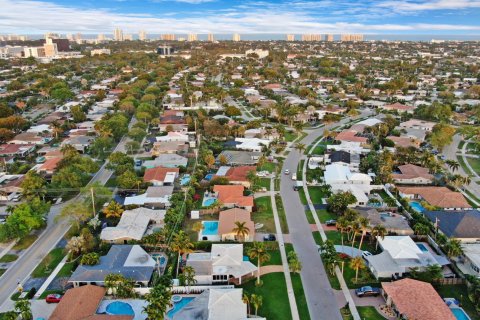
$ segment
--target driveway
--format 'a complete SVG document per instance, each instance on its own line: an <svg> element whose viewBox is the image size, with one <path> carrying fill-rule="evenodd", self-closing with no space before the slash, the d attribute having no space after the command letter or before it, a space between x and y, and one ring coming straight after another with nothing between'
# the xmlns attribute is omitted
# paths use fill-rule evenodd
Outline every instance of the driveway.
<svg viewBox="0 0 480 320"><path fill-rule="evenodd" d="M48 319L53 312L57 305L58 304L47 304L43 299L41 300L31 300L31 307L33 315L33 319L41 318Z"/></svg>
<svg viewBox="0 0 480 320"><path fill-rule="evenodd" d="M371 306L378 307L382 305L385 305L385 301L384 298L380 295L376 297L363 297L361 298L356 296L355 291L355 289L351 289L349 290L353 298L354 302L356 306ZM343 307L346 303L345 297L341 290L333 290L337 303L339 303Z"/></svg>

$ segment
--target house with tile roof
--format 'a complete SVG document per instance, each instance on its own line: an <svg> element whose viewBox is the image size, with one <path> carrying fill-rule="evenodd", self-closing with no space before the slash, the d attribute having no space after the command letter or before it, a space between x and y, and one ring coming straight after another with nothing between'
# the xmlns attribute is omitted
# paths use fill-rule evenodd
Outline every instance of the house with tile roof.
<svg viewBox="0 0 480 320"><path fill-rule="evenodd" d="M430 186L422 187L407 187L399 186L397 188L401 197L406 198L413 200L423 200L427 202L432 206L440 208L444 210L458 210L471 209L472 207L467 201L463 195L459 192L452 191L445 187Z"/></svg>
<svg viewBox="0 0 480 320"><path fill-rule="evenodd" d="M363 145L367 144L368 140L368 138L360 136L358 132L354 130L344 130L338 134L335 138L335 140L343 142L355 142L359 143Z"/></svg>
<svg viewBox="0 0 480 320"><path fill-rule="evenodd" d="M253 196L245 196L243 195L245 188L243 185L216 185L213 187L213 191L216 195L217 200L226 208L231 208L235 207L242 208L250 212L252 211L254 205L254 201Z"/></svg>
<svg viewBox="0 0 480 320"><path fill-rule="evenodd" d="M407 278L393 282L382 282L382 286L384 297L388 306L391 306L397 315L398 318L407 319L436 320L455 320L457 319L444 301L435 290L430 283Z"/></svg>
<svg viewBox="0 0 480 320"><path fill-rule="evenodd" d="M48 320L133 320L134 316L128 315L121 315L99 314L96 313L106 293L106 289L105 288L93 285L86 285L81 287L69 289L55 308Z"/></svg>
<svg viewBox="0 0 480 320"><path fill-rule="evenodd" d="M255 237L255 228L254 223L251 219L251 213L245 209L237 208L233 208L219 212L219 218L218 233L222 241L230 240L233 241L253 241ZM244 239L238 239L237 234L233 231L236 226L236 222L244 223L249 231Z"/></svg>
<svg viewBox="0 0 480 320"><path fill-rule="evenodd" d="M391 135L386 137L386 139L393 141L395 145L395 147L404 147L402 148L412 147L419 148L420 146L421 141L418 140L414 138L405 136L393 136Z"/></svg>
<svg viewBox="0 0 480 320"><path fill-rule="evenodd" d="M429 173L429 169L419 166L412 164L406 164L398 167L398 171L401 173L393 173L392 176L394 182L398 184L406 184L423 185L432 184L433 182L434 176Z"/></svg>
<svg viewBox="0 0 480 320"><path fill-rule="evenodd" d="M378 108L388 111L396 111L400 113L408 113L412 114L414 112L415 108L415 107L402 104L398 102L396 102L392 104L378 106Z"/></svg>
<svg viewBox="0 0 480 320"><path fill-rule="evenodd" d="M246 188L250 188L251 185L249 180L247 178L248 174L252 171L256 174L256 166L239 166L235 167L221 166L217 171L215 176L220 177L224 177L228 179L231 184L242 185Z"/></svg>
<svg viewBox="0 0 480 320"><path fill-rule="evenodd" d="M179 174L179 168L174 168L156 167L145 170L144 176L143 178L144 182L148 182L153 184L155 186L162 186L173 185L175 180Z"/></svg>

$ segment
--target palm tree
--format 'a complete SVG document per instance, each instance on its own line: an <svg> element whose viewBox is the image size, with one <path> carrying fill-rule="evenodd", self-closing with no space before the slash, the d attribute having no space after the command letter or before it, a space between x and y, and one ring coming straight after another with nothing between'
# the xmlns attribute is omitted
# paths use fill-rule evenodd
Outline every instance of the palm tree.
<svg viewBox="0 0 480 320"><path fill-rule="evenodd" d="M99 263L99 261L100 257L98 253L94 252L92 252L90 253L84 254L81 259L80 262L81 265L95 265Z"/></svg>
<svg viewBox="0 0 480 320"><path fill-rule="evenodd" d="M79 155L79 153L75 147L69 144L65 144L60 149L64 157L64 159L70 159L74 158Z"/></svg>
<svg viewBox="0 0 480 320"><path fill-rule="evenodd" d="M252 294L250 298L250 300L255 309L255 315L256 317L258 313L258 309L262 306L263 301L263 297L259 295L253 294Z"/></svg>
<svg viewBox="0 0 480 320"><path fill-rule="evenodd" d="M457 161L453 160L446 160L445 162L450 169L451 169L453 173L454 172L459 169L459 163Z"/></svg>
<svg viewBox="0 0 480 320"><path fill-rule="evenodd" d="M430 229L431 228L427 225L422 223L416 223L414 227L414 233L417 235L427 235L429 233Z"/></svg>
<svg viewBox="0 0 480 320"><path fill-rule="evenodd" d="M183 281L184 279L186 286L187 284L187 294L190 293L190 286L196 284L197 282L196 278L195 277L195 272L194 268L190 266L186 266L183 271L182 276L183 274Z"/></svg>
<svg viewBox="0 0 480 320"><path fill-rule="evenodd" d="M200 222L198 221L193 224L192 229L193 231L198 233L202 231L203 231L204 227L204 225Z"/></svg>
<svg viewBox="0 0 480 320"><path fill-rule="evenodd" d="M28 320L33 319L33 315L31 309L30 301L25 299L23 299L15 302L15 311L20 314L22 320Z"/></svg>
<svg viewBox="0 0 480 320"><path fill-rule="evenodd" d="M361 247L363 243L364 237L369 228L369 220L365 217L361 216L357 219L359 227L361 231L361 238L359 246L359 250L361 250Z"/></svg>
<svg viewBox="0 0 480 320"><path fill-rule="evenodd" d="M70 239L66 246L66 250L72 254L72 257L77 257L85 251L86 251L87 245L83 236L75 236L71 238Z"/></svg>
<svg viewBox="0 0 480 320"><path fill-rule="evenodd" d="M341 241L342 247L344 244L344 232L348 229L349 225L349 223L345 217L343 216L339 218L338 217L336 224L336 228L340 231L341 235Z"/></svg>
<svg viewBox="0 0 480 320"><path fill-rule="evenodd" d="M361 232L361 230L358 219L354 221L353 220L350 226L351 232L353 233L351 241L352 241L351 247L353 252L353 249L357 234Z"/></svg>
<svg viewBox="0 0 480 320"><path fill-rule="evenodd" d="M306 148L305 144L303 143L297 143L295 144L295 148L301 155L303 152Z"/></svg>
<svg viewBox="0 0 480 320"><path fill-rule="evenodd" d="M247 293L243 293L242 298L243 304L244 302L247 306L247 315L251 314L250 313L250 299Z"/></svg>
<svg viewBox="0 0 480 320"><path fill-rule="evenodd" d="M355 281L357 283L359 270L361 270L365 269L365 266L363 258L358 256L359 257L352 258L350 261L350 267L356 271Z"/></svg>
<svg viewBox="0 0 480 320"><path fill-rule="evenodd" d="M181 230L179 232L174 235L173 240L170 246L170 249L178 254L177 266L176 270L176 274L178 274L180 259L181 255L192 252L194 246L191 242L187 234L183 233L185 232Z"/></svg>
<svg viewBox="0 0 480 320"><path fill-rule="evenodd" d="M248 236L250 232L250 229L246 226L246 222L234 221L235 226L232 230L235 234L239 240L241 242L245 241L247 235Z"/></svg>
<svg viewBox="0 0 480 320"><path fill-rule="evenodd" d="M297 136L301 136L299 135L303 132L304 124L300 122L298 122L294 124L294 128L297 134Z"/></svg>
<svg viewBox="0 0 480 320"><path fill-rule="evenodd" d="M302 267L302 265L298 258L297 254L293 251L290 251L288 254L288 263L290 271L294 273L298 273L301 271Z"/></svg>
<svg viewBox="0 0 480 320"><path fill-rule="evenodd" d="M451 258L454 257L458 256L462 254L463 254L463 249L461 245L461 241L457 239L453 238L450 238L445 246L445 247L447 250L447 256Z"/></svg>
<svg viewBox="0 0 480 320"><path fill-rule="evenodd" d="M144 297L148 304L144 306L143 311L147 314L148 318L152 320L157 319L164 319L168 307L170 303L171 297L171 291L166 287L162 285L157 285Z"/></svg>
<svg viewBox="0 0 480 320"><path fill-rule="evenodd" d="M253 246L248 250L248 254L251 259L257 259L257 264L258 268L257 273L257 285L260 285L260 268L262 263L270 260L270 255L267 251L263 242L253 242Z"/></svg>
<svg viewBox="0 0 480 320"><path fill-rule="evenodd" d="M56 139L58 139L58 135L63 132L63 128L62 130L60 123L56 120L50 124L50 126L54 134Z"/></svg>
<svg viewBox="0 0 480 320"><path fill-rule="evenodd" d="M376 246L375 248L377 251L378 247L378 242L379 244L378 238L384 239L386 234L387 234L387 230L383 225L379 224L379 225L374 226L371 231L371 233L372 237L376 239Z"/></svg>
<svg viewBox="0 0 480 320"><path fill-rule="evenodd" d="M115 201L112 200L103 210L103 212L107 218L117 218L121 217L121 216L124 211L124 210L120 204Z"/></svg>

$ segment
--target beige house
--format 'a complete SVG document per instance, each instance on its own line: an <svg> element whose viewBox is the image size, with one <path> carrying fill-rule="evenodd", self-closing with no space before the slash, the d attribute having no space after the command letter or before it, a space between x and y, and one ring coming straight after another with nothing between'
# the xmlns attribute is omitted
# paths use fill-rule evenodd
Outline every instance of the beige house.
<svg viewBox="0 0 480 320"><path fill-rule="evenodd" d="M239 208L233 208L223 211L221 211L219 215L219 223L218 232L220 236L222 241L230 240L243 241L253 241L255 237L255 233L254 222L251 220L251 216L249 211ZM245 227L249 229L248 235L246 235L244 239L240 239L234 231L233 231L236 227L235 222L245 223Z"/></svg>

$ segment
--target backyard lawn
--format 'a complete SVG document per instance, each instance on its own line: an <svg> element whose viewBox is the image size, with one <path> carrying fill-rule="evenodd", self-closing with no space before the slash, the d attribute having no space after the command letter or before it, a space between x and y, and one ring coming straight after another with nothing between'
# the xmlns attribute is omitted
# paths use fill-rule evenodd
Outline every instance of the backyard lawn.
<svg viewBox="0 0 480 320"><path fill-rule="evenodd" d="M258 181L257 186L261 188L265 188L266 190L270 190L270 179L268 178L262 178L258 179Z"/></svg>
<svg viewBox="0 0 480 320"><path fill-rule="evenodd" d="M326 197L322 191L322 188L317 186L310 186L312 187L308 187L309 194L312 202L314 204L323 204L322 199Z"/></svg>
<svg viewBox="0 0 480 320"><path fill-rule="evenodd" d="M48 277L63 258L65 256L63 248L55 248L49 253L35 269L32 273L32 278L37 278Z"/></svg>
<svg viewBox="0 0 480 320"><path fill-rule="evenodd" d="M259 171L269 171L270 173L275 172L276 166L276 164L272 162L268 162L268 161L261 166L256 170Z"/></svg>
<svg viewBox="0 0 480 320"><path fill-rule="evenodd" d="M472 320L480 320L480 314L476 310L474 305L468 298L468 293L466 285L439 285L434 287L442 298L454 298L460 301L462 307L468 314Z"/></svg>
<svg viewBox="0 0 480 320"><path fill-rule="evenodd" d="M328 220L335 220L339 217L335 214L327 211L328 210L323 209L319 209L318 211L317 209L317 214L319 218L319 220L323 223L324 223Z"/></svg>
<svg viewBox="0 0 480 320"><path fill-rule="evenodd" d="M257 211L252 214L252 218L255 223L260 223L264 226L258 231L269 233L275 233L276 230L274 222L270 196L264 196L266 197L261 197L254 200Z"/></svg>
<svg viewBox="0 0 480 320"><path fill-rule="evenodd" d="M258 311L258 315L265 317L268 319L285 320L291 319L291 313L284 274L280 272L278 273L272 273L262 276L263 285L259 287L255 286L255 279L252 279L246 283L240 285L248 295L254 294L262 296L263 300L263 304ZM252 313L254 313L254 309L252 308Z"/></svg>

